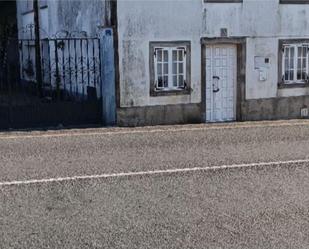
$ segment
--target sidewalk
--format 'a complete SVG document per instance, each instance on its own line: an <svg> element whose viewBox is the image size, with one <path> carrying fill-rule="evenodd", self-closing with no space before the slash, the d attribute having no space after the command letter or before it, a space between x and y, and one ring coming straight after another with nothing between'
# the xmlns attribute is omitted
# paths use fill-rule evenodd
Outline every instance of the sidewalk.
<svg viewBox="0 0 309 249"><path fill-rule="evenodd" d="M103 127L91 128L87 127L81 128L71 128L61 127L55 128L53 127L40 130L41 129L30 129L20 130L4 131L0 131L0 138L10 138L21 137L27 138L36 137L43 136L41 137L66 136L93 135L115 134L128 133L157 132L165 131L169 132L202 130L221 129L237 129L248 128L271 127L303 126L309 126L309 120L305 119L299 119L297 120L287 120L265 121L238 122L222 123L209 123L197 124L175 125L169 125L138 127Z"/></svg>

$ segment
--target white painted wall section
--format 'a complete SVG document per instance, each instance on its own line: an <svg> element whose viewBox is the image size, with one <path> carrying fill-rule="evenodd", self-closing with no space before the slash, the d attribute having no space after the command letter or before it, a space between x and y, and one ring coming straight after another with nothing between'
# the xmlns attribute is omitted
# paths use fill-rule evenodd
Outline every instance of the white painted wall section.
<svg viewBox="0 0 309 249"><path fill-rule="evenodd" d="M120 81L121 107L155 105L189 103L197 103L201 101L201 46L200 42L202 27L202 2L199 0L173 0L164 1L148 0L142 1L138 0L134 1L127 1L123 0L118 2L118 23L120 66ZM192 95L155 97L150 97L149 53L149 41L191 41L191 86L192 90Z"/></svg>
<svg viewBox="0 0 309 249"><path fill-rule="evenodd" d="M220 37L220 28L227 28L229 37L247 37L246 90L246 99L271 98L281 96L296 96L308 94L308 90L303 88L278 90L278 49L279 39L288 39L309 38L309 5L293 5L279 4L279 0L243 0L243 3L206 3L202 0L170 0L166 1L148 0L119 0L118 5L119 43L120 65L120 91L122 107L190 103L197 103L201 101L201 51L200 38L205 37ZM150 97L149 90L150 85L149 72L149 41L177 41L184 40L191 41L191 60L192 76L191 83L193 91L191 96ZM268 57L270 61L266 81L259 81L259 71L254 68L254 56Z"/></svg>

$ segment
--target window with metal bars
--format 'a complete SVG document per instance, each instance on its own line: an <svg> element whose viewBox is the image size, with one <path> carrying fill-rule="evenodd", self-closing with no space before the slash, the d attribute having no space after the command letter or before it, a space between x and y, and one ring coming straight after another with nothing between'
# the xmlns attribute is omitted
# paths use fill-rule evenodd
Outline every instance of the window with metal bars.
<svg viewBox="0 0 309 249"><path fill-rule="evenodd" d="M282 70L283 77L283 82L287 84L296 83L307 83L309 79L308 77L309 73L308 54L309 56L309 44L284 44L283 47Z"/></svg>

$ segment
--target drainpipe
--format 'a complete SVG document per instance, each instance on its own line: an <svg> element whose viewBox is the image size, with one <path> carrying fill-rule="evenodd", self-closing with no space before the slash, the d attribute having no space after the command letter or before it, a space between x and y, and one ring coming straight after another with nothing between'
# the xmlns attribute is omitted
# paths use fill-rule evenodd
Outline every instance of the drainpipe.
<svg viewBox="0 0 309 249"><path fill-rule="evenodd" d="M36 75L36 79L38 88L38 92L41 97L42 95L42 81L43 83L42 75L41 58L40 39L40 14L39 12L40 8L39 4L39 0L33 0L34 19L35 37L35 57Z"/></svg>

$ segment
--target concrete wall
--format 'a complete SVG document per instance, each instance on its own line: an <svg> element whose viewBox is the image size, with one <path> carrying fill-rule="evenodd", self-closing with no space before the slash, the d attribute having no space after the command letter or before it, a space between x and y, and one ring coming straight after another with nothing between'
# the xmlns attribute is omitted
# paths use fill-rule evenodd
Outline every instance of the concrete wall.
<svg viewBox="0 0 309 249"><path fill-rule="evenodd" d="M104 0L47 0L45 5L41 0L40 11L40 23L41 39L48 38L62 38L67 36L67 32L75 37L84 37L85 33L89 37L96 37L100 28L110 21L109 2ZM96 60L96 73L92 72L90 68L83 70L88 70L85 78L83 73L78 72L72 82L68 83L68 79L70 79L75 67L71 65L70 74L67 67L58 69L60 76L60 88L67 91L71 91L76 88L76 92L81 95L85 95L88 86L96 87L98 98L100 95L99 72L99 42L94 40L82 41L78 44L77 48L73 49L74 44L72 40L70 41L64 41L64 48L62 53L58 52L58 61L67 61L69 57L74 61L75 57L77 62L81 61L80 57L83 50L83 57L90 65ZM55 43L53 41L47 42L44 40L41 44L42 57L45 63L45 68L43 78L44 84L51 84L55 89L57 84L56 73ZM34 39L34 27L31 32L26 28L27 33L23 32L23 28L30 24L34 24L34 13L31 8L25 9L25 0L19 0L17 5L18 13L18 24L20 32L20 38L30 38ZM27 61L29 56L32 63L32 69L35 70L35 46L30 47L24 44L21 51L20 64L24 67L28 65ZM27 81L35 81L35 74L28 75L22 73L22 80ZM84 53L87 49L88 54ZM78 69L81 66L77 65ZM32 32L32 38L30 35Z"/></svg>
<svg viewBox="0 0 309 249"><path fill-rule="evenodd" d="M175 124L198 123L202 123L201 114L201 104L174 104L172 105L163 105L140 107L134 107L122 108L118 109L117 116L117 122L119 126L129 126L160 125Z"/></svg>
<svg viewBox="0 0 309 249"><path fill-rule="evenodd" d="M77 31L86 31L89 36L94 36L97 32L97 27L105 25L105 1L99 0L68 0L54 1L50 1L51 6L49 12L49 33L53 34L60 30Z"/></svg>
<svg viewBox="0 0 309 249"><path fill-rule="evenodd" d="M213 4L207 3L203 4L204 8L204 34L207 36L216 36L220 35L220 28L227 28L230 36L248 36L247 43L246 98L251 99L268 98L280 96L290 96L303 95L307 94L307 90L303 88L299 89L289 89L277 90L278 76L278 39L285 39L309 38L309 27L308 23L309 17L309 5L303 4L296 5L286 4L279 4L279 0L244 0L243 3L227 4ZM268 80L262 82L258 80L258 71L254 69L254 56L270 57L270 67L268 70Z"/></svg>
<svg viewBox="0 0 309 249"><path fill-rule="evenodd" d="M278 90L278 39L301 38L309 38L309 5L303 4L297 5L279 4L279 0L243 0L243 3L206 3L202 0L172 0L166 1L148 0L142 1L134 0L118 1L118 21L120 68L120 107L199 103L201 99L201 52L200 37L220 37L220 28L228 28L228 36L239 37L247 37L246 94L246 100L255 99L291 96L299 96L308 94L308 89L304 88L282 89ZM185 40L191 41L192 95L182 96L150 97L149 90L150 85L149 68L149 41L175 41ZM268 57L270 61L266 81L259 81L259 71L254 68L254 56Z"/></svg>
<svg viewBox="0 0 309 249"><path fill-rule="evenodd" d="M182 109L179 120L191 120L190 108L184 106L195 106L201 103L202 97L201 87L203 83L201 63L201 38L220 37L220 28L227 28L229 37L246 37L246 73L245 96L246 100L258 105L259 103L253 100L299 96L304 96L309 93L307 88L278 89L278 45L279 39L286 39L309 38L309 4L290 5L286 4L279 4L279 0L243 0L243 3L206 3L202 0L117 0L118 27L119 81L120 107L125 109L119 111L118 115L120 120L126 120L135 115L136 119L142 119L143 113L139 107L147 106L156 113L161 109L156 106L167 106L180 105ZM149 43L155 41L191 41L191 94L184 95L150 96ZM59 1L49 0L47 9L42 10L41 15L42 28L51 36L60 30L74 31L79 30L87 31L90 36L95 34L98 26L105 24L110 17L109 6L102 0L63 0ZM259 71L254 68L254 56L268 57L270 61L266 81L259 81ZM26 15L19 15L19 25L26 24L33 20L33 12ZM249 105L242 108L244 112L250 112L252 105L248 101ZM158 123L167 123L168 115ZM133 107L134 112L128 110ZM168 110L174 110L171 106ZM197 115L198 111L193 111Z"/></svg>
<svg viewBox="0 0 309 249"><path fill-rule="evenodd" d="M42 32L42 36L53 36L58 32L63 30L71 32L76 31L86 31L88 36L92 36L96 35L99 26L104 26L107 21L110 17L109 7L105 0L63 0L59 1L51 0L47 1L47 8L41 8L40 12L41 14L40 22ZM19 25L20 28L25 26L30 23L33 23L33 12L25 13L27 14L22 13L21 5L23 0L17 0L17 4Z"/></svg>
<svg viewBox="0 0 309 249"><path fill-rule="evenodd" d="M148 0L142 1L138 0L118 1L118 24L119 44L120 78L120 107L146 106L199 103L201 99L200 84L201 86L201 61L200 40L202 28L202 4L200 0L170 0L166 1ZM150 97L149 55L149 41L191 41L191 85L192 91L191 95Z"/></svg>

